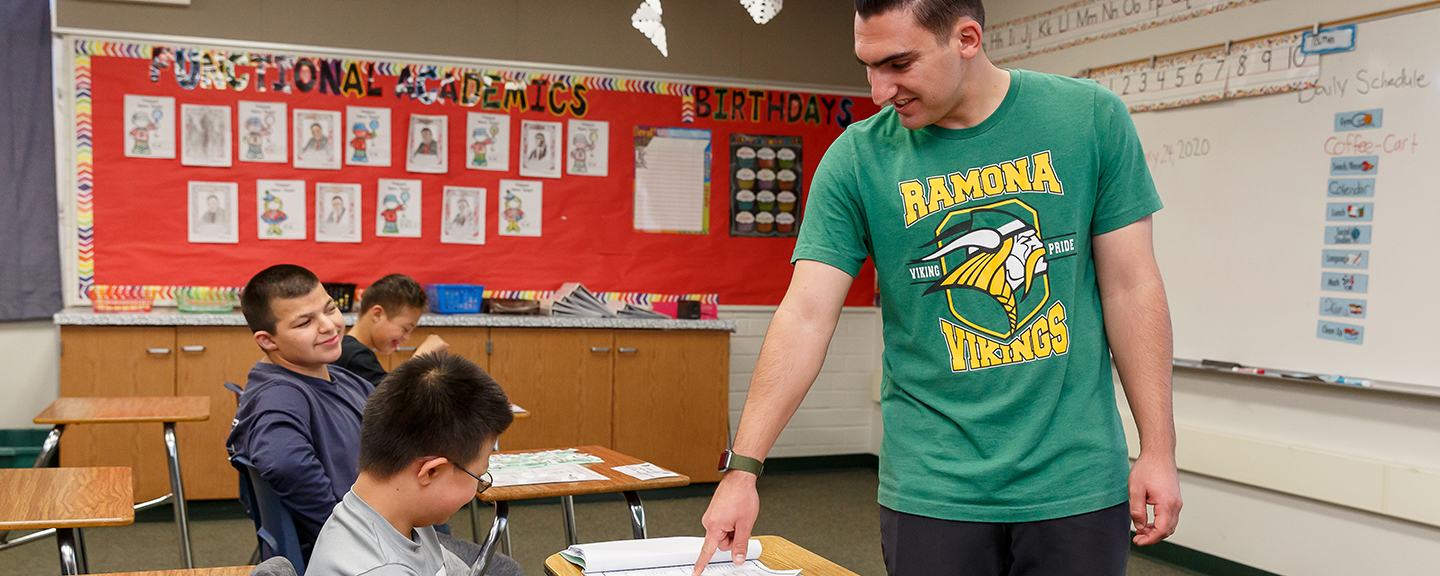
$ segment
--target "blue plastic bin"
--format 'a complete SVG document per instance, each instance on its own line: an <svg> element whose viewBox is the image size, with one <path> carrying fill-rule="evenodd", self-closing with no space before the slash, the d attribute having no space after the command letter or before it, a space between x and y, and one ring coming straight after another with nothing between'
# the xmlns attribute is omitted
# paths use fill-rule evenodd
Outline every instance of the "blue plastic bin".
<svg viewBox="0 0 1440 576"><path fill-rule="evenodd" d="M474 314L480 312L485 286L461 284L427 284L426 289L429 299L429 305L431 312L443 314Z"/></svg>

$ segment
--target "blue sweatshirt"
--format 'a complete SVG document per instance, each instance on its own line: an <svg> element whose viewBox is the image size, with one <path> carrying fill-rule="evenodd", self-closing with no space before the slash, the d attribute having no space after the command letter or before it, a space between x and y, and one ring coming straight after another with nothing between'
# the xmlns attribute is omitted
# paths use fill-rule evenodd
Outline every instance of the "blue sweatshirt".
<svg viewBox="0 0 1440 576"><path fill-rule="evenodd" d="M261 362L252 369L226 444L228 454L246 457L278 494L294 518L303 553L307 556L324 523L358 477L361 414L374 385L347 370L334 366L328 368L331 381L305 376L274 364Z"/></svg>

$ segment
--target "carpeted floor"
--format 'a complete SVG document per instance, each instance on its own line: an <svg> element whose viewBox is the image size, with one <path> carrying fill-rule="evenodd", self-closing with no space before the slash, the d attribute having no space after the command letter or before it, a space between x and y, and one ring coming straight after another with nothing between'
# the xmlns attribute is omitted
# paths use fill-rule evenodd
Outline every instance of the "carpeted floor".
<svg viewBox="0 0 1440 576"><path fill-rule="evenodd" d="M760 480L762 508L754 533L780 535L863 576L884 576L878 534L879 508L875 501L877 481L874 469L857 469L771 473ZM172 569L180 567L176 530L165 509L144 512L137 523L123 527L86 529L85 534L93 573ZM239 516L239 504L212 502L192 503L192 544L197 567L245 565L256 543L252 522ZM543 576L543 559L565 547L558 499L511 506L513 554L530 576ZM650 536L703 535L700 523L714 485L688 487L644 499ZM577 524L582 542L631 538L627 508L619 494L577 501ZM0 575L59 574L57 547L51 539L0 552ZM1140 556L1131 555L1128 573L1134 576L1180 576L1192 573ZM471 535L469 512L461 510L451 520L454 536L468 539ZM488 529L492 509L480 507L482 531Z"/></svg>

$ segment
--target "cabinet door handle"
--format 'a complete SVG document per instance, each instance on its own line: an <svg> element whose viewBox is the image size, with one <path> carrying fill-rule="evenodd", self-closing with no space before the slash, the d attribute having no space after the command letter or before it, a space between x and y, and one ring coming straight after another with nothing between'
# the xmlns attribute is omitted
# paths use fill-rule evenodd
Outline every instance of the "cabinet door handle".
<svg viewBox="0 0 1440 576"><path fill-rule="evenodd" d="M167 348L147 348L147 353L150 354L162 355L171 353L171 349Z"/></svg>
<svg viewBox="0 0 1440 576"><path fill-rule="evenodd" d="M634 353L638 351L638 348L630 348L622 347L617 350L621 353Z"/></svg>
<svg viewBox="0 0 1440 576"><path fill-rule="evenodd" d="M206 350L205 346L201 345L195 345L191 346L182 346L181 350L185 352L202 352Z"/></svg>
<svg viewBox="0 0 1440 576"><path fill-rule="evenodd" d="M611 348L607 347L591 347L589 351L596 353L609 352Z"/></svg>
<svg viewBox="0 0 1440 576"><path fill-rule="evenodd" d="M396 351L401 352L412 352L416 350L418 348L414 347L398 347L397 346Z"/></svg>

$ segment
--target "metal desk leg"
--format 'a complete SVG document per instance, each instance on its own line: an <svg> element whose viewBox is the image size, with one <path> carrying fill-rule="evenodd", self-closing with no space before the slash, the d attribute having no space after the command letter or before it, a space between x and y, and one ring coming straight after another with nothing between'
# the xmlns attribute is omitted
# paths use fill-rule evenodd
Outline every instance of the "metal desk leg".
<svg viewBox="0 0 1440 576"><path fill-rule="evenodd" d="M508 533L508 501L496 501L495 506L496 512L490 531L481 547L481 554L471 572L470 576L483 576L491 562L497 549L497 542L501 534Z"/></svg>
<svg viewBox="0 0 1440 576"><path fill-rule="evenodd" d="M185 569L194 569L194 564L190 536L188 528L188 514L179 462L174 422L164 422L164 437L173 498L172 503L181 542L181 558Z"/></svg>
<svg viewBox="0 0 1440 576"><path fill-rule="evenodd" d="M65 424L56 424L52 429L47 436L42 444L42 448L33 465L34 468L54 467L58 467L58 451L60 438L65 428Z"/></svg>
<svg viewBox="0 0 1440 576"><path fill-rule="evenodd" d="M511 546L511 537L508 528L508 523L501 529L500 540L500 548L505 555L513 557Z"/></svg>
<svg viewBox="0 0 1440 576"><path fill-rule="evenodd" d="M88 563L88 554L85 537L85 532L80 528L74 528L74 540L77 552L77 557L79 561L79 567L82 574L89 574L90 570Z"/></svg>
<svg viewBox="0 0 1440 576"><path fill-rule="evenodd" d="M572 546L578 544L578 540L575 516L573 496L561 496L562 511L562 515L564 526L567 546Z"/></svg>
<svg viewBox="0 0 1440 576"><path fill-rule="evenodd" d="M63 528L56 531L60 560L61 574L65 576L89 573L85 566L83 546L78 543L77 538L78 529L72 528Z"/></svg>
<svg viewBox="0 0 1440 576"><path fill-rule="evenodd" d="M636 491L625 491L624 494L630 509L630 517L634 539L644 539L648 537L647 534L645 516L642 503Z"/></svg>
<svg viewBox="0 0 1440 576"><path fill-rule="evenodd" d="M472 497L472 499L468 505L470 516L472 531L472 541L477 544L480 544L479 520L478 517L478 497Z"/></svg>

